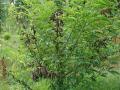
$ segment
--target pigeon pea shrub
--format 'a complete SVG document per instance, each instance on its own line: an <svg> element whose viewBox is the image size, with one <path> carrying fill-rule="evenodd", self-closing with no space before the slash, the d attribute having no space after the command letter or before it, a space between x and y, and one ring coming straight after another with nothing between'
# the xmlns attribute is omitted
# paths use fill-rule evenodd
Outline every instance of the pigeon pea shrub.
<svg viewBox="0 0 120 90"><path fill-rule="evenodd" d="M27 21L26 23L22 23L18 21L22 26L23 24L23 30L19 31L21 32L21 36L24 43L30 54L29 54L33 60L34 65L33 66L37 69L33 71L34 79L37 79L42 77L44 78L48 78L49 73L47 72L52 72L55 74L53 79L52 77L51 80L53 81L51 85L53 89L58 90L75 90L79 87L92 87L90 83L92 81L96 81L98 77L102 76L106 76L108 71L112 73L112 71L109 66L110 61L109 63L108 57L118 51L113 49L118 45L114 45L111 39L119 34L119 17L118 13L119 13L118 7L116 7L116 3L108 0L104 1L105 0L98 1L100 0L92 0L88 1L80 0L48 0L42 1L34 0L28 1L30 0L23 0L23 4L18 5L17 7L21 8L20 11L17 8L16 14L20 17L20 21ZM45 71L42 71L43 66ZM24 26L27 25L26 29Z"/></svg>

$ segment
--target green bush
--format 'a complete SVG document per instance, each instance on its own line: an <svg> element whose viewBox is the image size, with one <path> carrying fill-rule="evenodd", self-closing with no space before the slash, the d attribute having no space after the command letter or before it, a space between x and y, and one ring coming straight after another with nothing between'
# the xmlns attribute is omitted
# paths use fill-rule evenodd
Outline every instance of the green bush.
<svg viewBox="0 0 120 90"><path fill-rule="evenodd" d="M119 19L119 11L117 6L116 8L116 2L108 0L104 1L105 0L92 0L88 1L80 0L72 0L68 1L60 0L44 1L32 0L31 1L27 0L18 0L15 5L10 7L9 14L11 19L8 18L7 20L13 20L14 23L11 24L6 22L6 24L9 24L16 28L12 28L11 33L5 33L3 36L4 40L8 40L13 38L11 38L13 31L15 36L18 35L18 37L13 40L14 41L10 40L9 43L14 44L18 47L11 48L6 46L7 47L2 47L2 55L10 58L6 59L11 59L9 71L13 74L13 78L10 74L8 81L16 84L9 86L14 89L18 89L17 87L28 89L39 90L50 90L48 89L55 90L106 90L112 88L111 90L117 89L119 90L118 82L115 80L116 84L112 87L111 84L108 84L107 80L102 80L102 77L107 77L109 74L109 72L116 73L110 66L111 64L109 60L109 57L119 51L119 45L115 45L112 41L112 38L119 35L119 28L120 24ZM42 68L46 70L45 72L40 71ZM109 86L99 86L105 84ZM16 45L15 42L20 45ZM7 31L5 27L5 31Z"/></svg>

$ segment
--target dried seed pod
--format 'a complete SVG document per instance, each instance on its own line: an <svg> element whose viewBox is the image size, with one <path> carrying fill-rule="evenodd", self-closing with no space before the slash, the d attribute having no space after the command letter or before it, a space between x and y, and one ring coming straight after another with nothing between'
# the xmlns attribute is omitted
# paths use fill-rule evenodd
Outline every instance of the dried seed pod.
<svg viewBox="0 0 120 90"><path fill-rule="evenodd" d="M51 78L52 79L58 76L58 74L52 71L48 72L48 78Z"/></svg>
<svg viewBox="0 0 120 90"><path fill-rule="evenodd" d="M103 8L100 12L100 14L105 16L106 17L111 17L112 13L112 9L110 8Z"/></svg>
<svg viewBox="0 0 120 90"><path fill-rule="evenodd" d="M48 74L48 72L46 68L44 67L37 67L32 73L32 79L35 81L39 79L39 77L43 77L46 78Z"/></svg>
<svg viewBox="0 0 120 90"><path fill-rule="evenodd" d="M2 72L0 72L2 76L1 78L4 79L6 78L7 72L7 68L6 70L7 66L6 63L3 57L0 61L0 71Z"/></svg>
<svg viewBox="0 0 120 90"><path fill-rule="evenodd" d="M57 73L52 71L48 71L48 69L46 67L42 66L41 67L37 67L32 73L32 79L33 81L37 81L40 77L53 79L54 78L58 76L58 74Z"/></svg>

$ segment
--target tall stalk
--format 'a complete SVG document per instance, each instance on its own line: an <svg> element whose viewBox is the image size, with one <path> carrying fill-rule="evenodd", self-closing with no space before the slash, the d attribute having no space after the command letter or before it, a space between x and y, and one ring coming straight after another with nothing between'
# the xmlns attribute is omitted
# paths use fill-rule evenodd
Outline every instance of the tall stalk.
<svg viewBox="0 0 120 90"><path fill-rule="evenodd" d="M62 51L63 41L62 43L61 39L63 36L63 20L59 18L59 17L63 15L62 4L61 2L57 1L55 2L58 8L53 14L52 13L51 19L53 23L53 27L55 28L53 28L55 35L54 40L55 38L54 43L55 47L56 59L56 65L57 71L59 74L56 79L55 84L55 90L65 90L64 85L64 72L65 74L63 67L64 67L63 58L63 49Z"/></svg>

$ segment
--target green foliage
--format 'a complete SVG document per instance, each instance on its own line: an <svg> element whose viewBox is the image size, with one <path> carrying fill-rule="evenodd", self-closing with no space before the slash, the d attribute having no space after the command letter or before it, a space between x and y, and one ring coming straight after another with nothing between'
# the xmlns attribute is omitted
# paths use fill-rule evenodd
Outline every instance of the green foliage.
<svg viewBox="0 0 120 90"><path fill-rule="evenodd" d="M84 82L84 78L86 81L86 77L91 78L91 80L95 80L97 72L99 71L94 71L94 69L98 70L98 68L102 70L103 66L101 65L103 61L107 59L107 57L111 55L112 51L108 52L110 50L111 42L112 37L115 36L114 32L118 30L114 25L114 21L116 24L116 19L114 15L113 18L109 18L102 15L98 11L100 7L98 5L93 7L94 3L100 3L98 4L105 3L110 3L110 5L113 5L109 2L102 2L92 1L92 3L91 4L88 0L88 4L83 6L84 5L82 5L76 1L72 1L68 2L70 4L68 5L64 4L64 7L61 2L63 1L57 1L55 2L49 1L39 4L39 6L33 4L36 4L40 2L29 3L26 1L27 4L31 6L32 7L26 10L29 12L31 12L26 14L30 19L30 27L34 27L31 32L28 28L28 32L23 32L25 36L25 40L26 44L29 48L28 49L33 52L32 53L35 59L50 69L59 73L60 73L64 74L57 78L58 86L58 90L62 87L62 89L68 89L72 88L69 86L76 87L76 84L80 82ZM56 26L57 21L50 22L50 17L53 15L52 19L54 19L54 13L57 13L56 9L61 9L62 7L63 15L59 17L58 16L58 20L63 20L64 26ZM58 33L62 33L64 35L60 36L56 35L55 27L59 29L59 27L63 28L62 31L58 31ZM107 70L105 68L105 70L98 72L101 73ZM63 86L59 86L61 82L62 85ZM98 9L94 9L97 7L98 6ZM69 73L69 75L65 74Z"/></svg>
<svg viewBox="0 0 120 90"><path fill-rule="evenodd" d="M119 29L120 23L119 18L120 18L119 14L119 10L116 6L117 1L103 0L89 0L91 1L85 0L50 0L17 0L14 6L10 5L8 17L3 25L3 30L2 35L0 38L1 43L0 44L1 50L0 57L6 57L9 62L9 67L10 67L8 71L11 71L15 78L13 78L10 75L8 78L9 83L15 83L15 85L11 85L12 89L19 89L16 87L19 87L23 90L23 88L27 88L27 85L31 87L34 90L48 90L52 89L57 90L89 90L87 89L94 90L99 90L99 88L102 90L107 90L111 86L105 87L100 87L96 84L101 84L101 82L105 82L104 80L99 83L99 78L106 77L109 73L114 73L118 74L119 73L110 69L111 61L110 56L119 52L119 45L117 44L115 45L112 40L114 36L115 37L120 35L120 31ZM37 82L33 81L31 77L34 70L40 66L37 65L41 65L47 68L48 72L52 71L58 74L54 79L48 78L43 78L39 76L39 80ZM102 13L109 8L111 13ZM31 67L27 67L29 63L31 66L31 62L36 64ZM119 88L119 86L115 86L112 90L115 88ZM11 48L12 44L14 46Z"/></svg>

